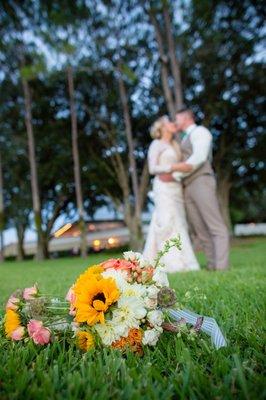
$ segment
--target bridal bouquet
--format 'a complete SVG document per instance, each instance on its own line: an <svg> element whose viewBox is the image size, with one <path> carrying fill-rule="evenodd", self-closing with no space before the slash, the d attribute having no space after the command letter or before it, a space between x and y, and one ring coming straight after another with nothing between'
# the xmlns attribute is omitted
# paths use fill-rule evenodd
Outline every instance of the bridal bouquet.
<svg viewBox="0 0 266 400"><path fill-rule="evenodd" d="M79 277L69 290L65 300L42 295L36 285L17 292L10 297L7 303L4 321L4 330L6 337L15 341L30 340L39 345L44 345L61 337L62 333L76 343L78 347L85 351L106 346L122 350L129 349L142 355L143 346L155 346L164 330L178 332L185 326L187 322L193 325L192 329L185 332L195 333L203 327L203 317L188 311L171 309L176 303L176 295L174 290L169 287L169 283L161 261L162 256L173 246L180 247L180 239L171 239L166 242L164 249L157 256L152 265L143 258L142 254L130 251L123 253L124 258L110 259L98 265L91 266L83 273ZM218 342L217 348L226 344L221 339L221 333L215 321L210 318L218 330ZM213 335L213 331L207 332L210 327L210 321L206 323L205 332Z"/></svg>

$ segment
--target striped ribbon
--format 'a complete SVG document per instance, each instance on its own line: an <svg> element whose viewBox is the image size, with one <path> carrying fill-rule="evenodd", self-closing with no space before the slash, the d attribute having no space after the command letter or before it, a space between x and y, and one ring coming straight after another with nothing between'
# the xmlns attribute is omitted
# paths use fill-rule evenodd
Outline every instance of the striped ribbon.
<svg viewBox="0 0 266 400"><path fill-rule="evenodd" d="M227 343L215 319L214 318L203 316L203 322L200 329L211 337L212 344L214 345L216 349L227 346ZM186 322L194 326L197 324L198 320L201 316L193 312L186 310L180 310L168 309L168 313L173 319L177 321L184 317Z"/></svg>

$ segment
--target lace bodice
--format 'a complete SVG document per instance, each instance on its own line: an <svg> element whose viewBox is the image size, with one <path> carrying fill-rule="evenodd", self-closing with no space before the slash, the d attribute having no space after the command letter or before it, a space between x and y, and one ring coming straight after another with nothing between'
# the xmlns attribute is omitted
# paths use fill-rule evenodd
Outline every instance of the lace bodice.
<svg viewBox="0 0 266 400"><path fill-rule="evenodd" d="M160 140L154 140L151 144L149 148L148 154L148 158L149 170L150 174L154 175L162 173L167 173L171 172L171 168L172 164L178 163L182 158L181 150L178 143L174 141L172 143L168 143L164 141Z"/></svg>

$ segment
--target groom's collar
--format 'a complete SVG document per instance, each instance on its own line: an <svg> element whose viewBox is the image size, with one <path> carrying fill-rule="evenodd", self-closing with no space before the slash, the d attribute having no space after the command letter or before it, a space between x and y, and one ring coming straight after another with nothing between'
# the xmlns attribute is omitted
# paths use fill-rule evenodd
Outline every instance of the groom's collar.
<svg viewBox="0 0 266 400"><path fill-rule="evenodd" d="M195 129L197 125L194 123L195 124L191 124L191 125L187 127L185 131L186 135L188 135Z"/></svg>

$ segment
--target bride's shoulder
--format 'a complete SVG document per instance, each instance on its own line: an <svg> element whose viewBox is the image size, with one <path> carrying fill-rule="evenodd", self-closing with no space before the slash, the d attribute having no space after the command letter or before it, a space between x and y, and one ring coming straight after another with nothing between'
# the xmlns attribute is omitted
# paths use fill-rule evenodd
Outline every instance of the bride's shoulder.
<svg viewBox="0 0 266 400"><path fill-rule="evenodd" d="M150 144L149 148L152 149L159 148L161 145L161 141L158 139L154 139Z"/></svg>

